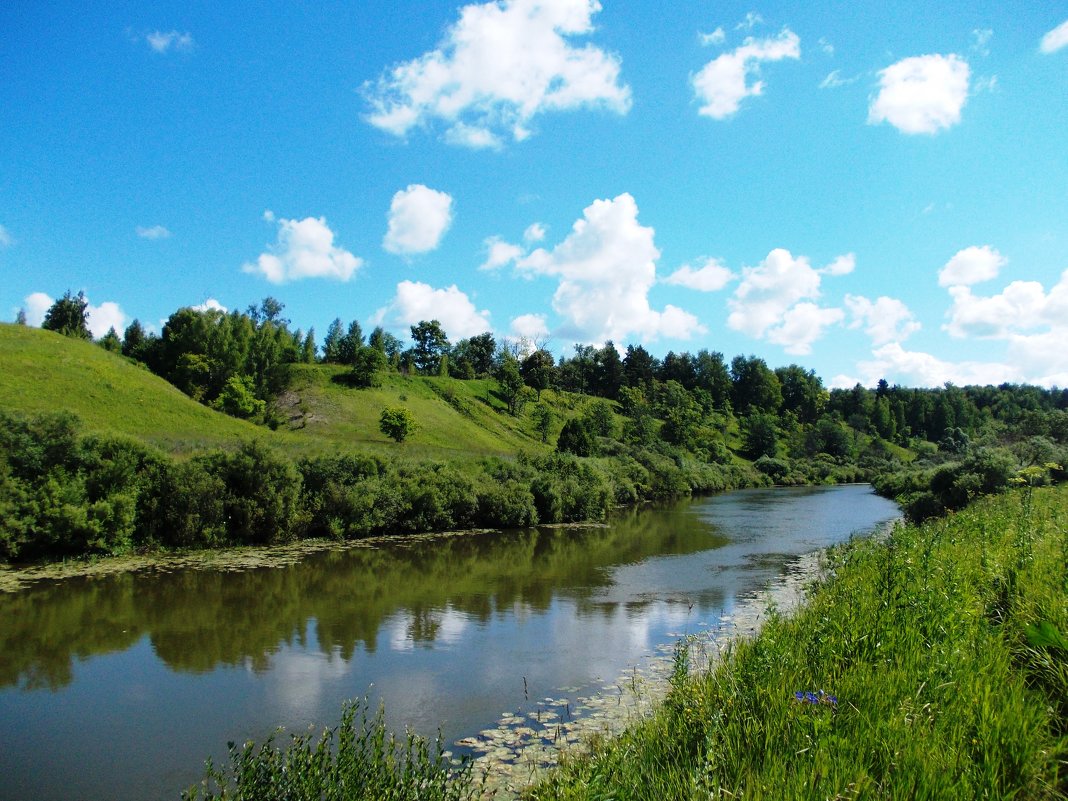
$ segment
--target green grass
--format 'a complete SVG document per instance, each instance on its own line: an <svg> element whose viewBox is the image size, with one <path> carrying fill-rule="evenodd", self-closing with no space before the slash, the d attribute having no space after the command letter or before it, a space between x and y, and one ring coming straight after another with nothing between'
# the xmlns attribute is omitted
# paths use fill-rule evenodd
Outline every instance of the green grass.
<svg viewBox="0 0 1068 801"><path fill-rule="evenodd" d="M496 382L488 379L472 381L384 374L381 388L354 389L337 380L347 371L335 365L294 365L291 386L278 404L285 422L275 431L226 416L201 405L141 366L90 343L29 327L0 323L0 404L5 410L33 414L66 410L78 415L87 432L125 435L178 455L220 447L231 448L241 440L259 438L294 457L351 450L382 455L455 460L550 450L535 432L529 414L512 417L495 393ZM378 419L383 407L403 405L414 414L419 427L409 440L399 445L379 432ZM557 429L574 411L575 399L547 391L543 399L558 416Z"/></svg>
<svg viewBox="0 0 1068 801"><path fill-rule="evenodd" d="M1068 748L1068 580L1068 488L988 498L951 517L916 527L899 527L886 542L856 542L830 553L830 576L795 617L773 619L755 640L740 644L715 671L680 682L660 712L619 739L598 744L590 757L575 759L528 795L530 799L782 799L883 798L890 799L1065 798ZM836 704L817 694L817 703L796 700L795 691L836 695Z"/></svg>
<svg viewBox="0 0 1068 801"><path fill-rule="evenodd" d="M167 382L139 366L96 345L39 329L0 323L0 406L9 411L36 414L65 410L77 414L88 432L126 435L174 453L184 453L214 447L229 446L240 439L259 436L263 429L213 411L195 402Z"/></svg>

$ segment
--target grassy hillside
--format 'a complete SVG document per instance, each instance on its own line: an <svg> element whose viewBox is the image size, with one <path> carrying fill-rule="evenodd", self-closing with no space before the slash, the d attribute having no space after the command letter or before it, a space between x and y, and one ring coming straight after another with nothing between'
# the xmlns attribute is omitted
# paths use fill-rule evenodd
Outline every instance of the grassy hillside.
<svg viewBox="0 0 1068 801"><path fill-rule="evenodd" d="M229 444L240 438L254 437L260 429L250 424L215 412L193 401L169 383L125 359L90 343L73 339L48 331L18 325L0 324L0 407L8 411L36 414L64 410L74 413L82 420L87 431L126 435L176 453Z"/></svg>
<svg viewBox="0 0 1068 801"><path fill-rule="evenodd" d="M277 432L226 416L196 402L146 369L90 343L29 327L0 323L0 408L31 414L65 409L79 416L87 431L127 435L176 454L216 447L231 447L241 439L260 438L294 456L347 450L449 459L545 450L528 416L512 417L495 393L496 382L489 380L469 381L384 374L381 388L355 390L344 383L345 369L331 365L295 365L292 385L279 402L287 421ZM412 412L420 428L400 447L378 430L378 417L385 406L404 406ZM546 391L544 399L558 415L557 428L575 401Z"/></svg>

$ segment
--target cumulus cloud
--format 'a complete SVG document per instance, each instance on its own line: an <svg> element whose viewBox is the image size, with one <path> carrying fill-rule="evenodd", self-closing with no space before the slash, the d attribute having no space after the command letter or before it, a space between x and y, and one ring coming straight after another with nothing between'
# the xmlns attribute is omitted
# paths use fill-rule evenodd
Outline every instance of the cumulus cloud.
<svg viewBox="0 0 1068 801"><path fill-rule="evenodd" d="M1056 285L1047 294L1041 283L1034 281L1014 281L996 295L985 297L975 296L968 286L952 286L949 291L954 303L946 315L951 319L943 328L954 338L1010 339L1025 332L1040 329L1059 332L1062 351L1064 342L1068 341L1068 270Z"/></svg>
<svg viewBox="0 0 1068 801"><path fill-rule="evenodd" d="M549 330L546 320L546 316L541 314L525 314L512 319L510 326L510 334L517 339L538 340L546 338L549 334Z"/></svg>
<svg viewBox="0 0 1068 801"><path fill-rule="evenodd" d="M946 361L928 353L917 351L907 351L897 342L876 349L871 360L859 362L858 367L862 374L862 383L873 385L881 378L889 376L900 377L907 385L936 387L948 382L959 385L977 384L981 385L1023 381L1022 373L1017 368L1005 363L969 361L955 362Z"/></svg>
<svg viewBox="0 0 1068 801"><path fill-rule="evenodd" d="M2 225L0 225L0 247L7 247L13 244L13 238L7 229Z"/></svg>
<svg viewBox="0 0 1068 801"><path fill-rule="evenodd" d="M445 126L446 141L474 148L497 148L509 139L518 141L528 137L532 120L541 113L595 106L626 114L631 104L630 88L620 82L620 60L590 43L576 44L574 39L593 33L592 17L602 8L598 0L497 0L461 7L459 20L449 28L438 47L415 59L394 66L377 81L363 87L372 109L367 121L386 132L402 137L415 127L435 121Z"/></svg>
<svg viewBox="0 0 1068 801"><path fill-rule="evenodd" d="M893 342L902 342L922 327L905 304L898 299L882 296L873 301L865 297L846 294L845 304L851 316L850 329L862 328L872 340L872 344L877 347Z"/></svg>
<svg viewBox="0 0 1068 801"><path fill-rule="evenodd" d="M507 242L498 237L490 237L484 241L487 253L486 260L479 266L479 270L495 270L514 262L525 255L524 249L516 245Z"/></svg>
<svg viewBox="0 0 1068 801"><path fill-rule="evenodd" d="M171 237L172 233L165 227L161 225L157 225L149 227L137 226L135 230L138 237L151 240L157 240Z"/></svg>
<svg viewBox="0 0 1068 801"><path fill-rule="evenodd" d="M968 286L995 278L1007 261L996 249L984 245L968 247L956 253L939 272L939 285L944 287L961 286Z"/></svg>
<svg viewBox="0 0 1068 801"><path fill-rule="evenodd" d="M1067 20L1045 34L1042 39L1040 45L1040 51L1044 54L1051 54L1063 48L1068 45L1068 20Z"/></svg>
<svg viewBox="0 0 1068 801"><path fill-rule="evenodd" d="M395 328L414 325L421 321L435 319L439 321L446 333L452 341L476 335L491 330L488 310L478 310L465 293L453 285L443 289L437 289L427 284L405 280L398 284L395 295L388 306L379 309L371 318L372 325L384 324Z"/></svg>
<svg viewBox="0 0 1068 801"><path fill-rule="evenodd" d="M341 281L348 281L363 263L362 259L345 250L334 245L334 232L328 227L324 217L295 220L281 218L276 220L272 212L266 211L264 217L265 221L278 223L278 233L276 243L258 257L256 262L243 265L242 270L247 273L260 274L270 282L277 284L309 278L328 278Z"/></svg>
<svg viewBox="0 0 1068 801"><path fill-rule="evenodd" d="M437 248L443 236L452 223L452 197L447 193L431 189L421 184L414 184L394 194L391 202L388 220L388 230L383 241L383 248L389 252L400 255L411 255L429 252Z"/></svg>
<svg viewBox="0 0 1068 801"><path fill-rule="evenodd" d="M27 324L32 326L39 327L43 323L46 312L52 306L55 301L52 297L42 292L35 292L25 297L23 303L23 307L26 313Z"/></svg>
<svg viewBox="0 0 1068 801"><path fill-rule="evenodd" d="M707 258L702 266L695 268L690 265L684 265L665 279L663 283L682 286L700 291L711 292L721 290L736 276L717 259Z"/></svg>
<svg viewBox="0 0 1068 801"><path fill-rule="evenodd" d="M993 37L994 33L993 29L974 29L972 32L972 50L983 56L989 55L990 51L989 44Z"/></svg>
<svg viewBox="0 0 1068 801"><path fill-rule="evenodd" d="M794 355L807 355L811 353L813 343L822 337L826 328L842 322L845 316L844 312L838 308L822 308L811 302L802 302L787 310L783 316L781 324L769 330L767 338L770 343L781 345L786 353Z"/></svg>
<svg viewBox="0 0 1068 801"><path fill-rule="evenodd" d="M741 282L729 301L728 328L780 345L790 354L807 354L816 340L822 337L828 327L843 322L845 315L841 309L820 307L812 302L820 297L822 275L839 276L853 270L854 259L851 253L841 256L822 269L813 268L806 256L794 257L788 250L773 249L758 266L743 268Z"/></svg>
<svg viewBox="0 0 1068 801"><path fill-rule="evenodd" d="M961 111L968 97L970 72L969 64L954 53L948 56L934 54L906 58L880 71L880 91L870 104L868 119L869 124L888 123L908 134L933 134L960 122Z"/></svg>
<svg viewBox="0 0 1068 801"><path fill-rule="evenodd" d="M103 337L112 326L121 334L128 322L128 318L117 302L106 301L97 306L92 304L86 296L86 325L94 338ZM41 326L49 308L55 303L55 299L43 292L34 292L24 298L23 305L28 326Z"/></svg>
<svg viewBox="0 0 1068 801"><path fill-rule="evenodd" d="M745 97L761 95L765 84L760 80L748 81L759 76L762 63L787 59L800 59L800 38L786 27L778 35L764 39L746 38L742 45L733 51L721 55L704 66L692 79L692 85L698 100L702 103L698 113L717 119L723 119L737 112L741 102Z"/></svg>
<svg viewBox="0 0 1068 801"><path fill-rule="evenodd" d="M180 52L189 52L196 46L192 36L189 32L181 32L174 30L163 32L157 30L146 35L145 39L153 51L162 54L172 50Z"/></svg>
<svg viewBox="0 0 1068 801"><path fill-rule="evenodd" d="M559 283L553 299L553 308L566 322L562 334L587 342L624 341L632 334L651 339L661 336L684 339L706 331L694 315L668 304L661 312L650 308L648 294L656 280L655 264L660 254L654 243L654 230L638 223L638 206L630 194L623 194L613 199L597 200L584 210L582 219L575 222L568 236L551 250L539 248L515 263L520 275L556 277Z"/></svg>

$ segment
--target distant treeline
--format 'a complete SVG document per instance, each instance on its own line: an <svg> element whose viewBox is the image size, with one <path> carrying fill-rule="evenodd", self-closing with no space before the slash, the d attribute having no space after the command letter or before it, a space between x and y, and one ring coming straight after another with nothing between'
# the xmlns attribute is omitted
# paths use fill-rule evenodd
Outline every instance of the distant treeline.
<svg viewBox="0 0 1068 801"><path fill-rule="evenodd" d="M213 451L185 460L175 459L128 439L80 434L78 421L67 413L26 417L0 412L0 558L11 561L100 553L121 553L145 547L191 548L280 543L306 537L346 538L480 527L517 527L556 522L602 520L613 505L729 489L762 480L746 466L707 464L653 447L619 449L614 458L591 460L560 453L505 460L490 457L465 469L453 464L385 459L367 455L322 456L294 461L254 440L232 452Z"/></svg>

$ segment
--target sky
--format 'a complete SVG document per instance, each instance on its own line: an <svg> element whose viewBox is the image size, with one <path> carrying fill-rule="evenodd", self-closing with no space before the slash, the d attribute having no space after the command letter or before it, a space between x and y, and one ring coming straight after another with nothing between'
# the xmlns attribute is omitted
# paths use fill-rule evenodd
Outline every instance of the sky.
<svg viewBox="0 0 1068 801"><path fill-rule="evenodd" d="M14 320L20 308L38 326L54 298L83 290L95 336L138 320L156 332L179 307L241 309L275 296L296 328L314 327L319 343L333 318L383 326L404 339L419 320L438 319L453 342L485 331L546 345L559 357L578 344L642 345L654 355L706 349L815 370L828 386L1022 383L1068 387L1068 2L766 2L539 0L284 3L88 2L9 0L0 4L0 320Z"/></svg>

